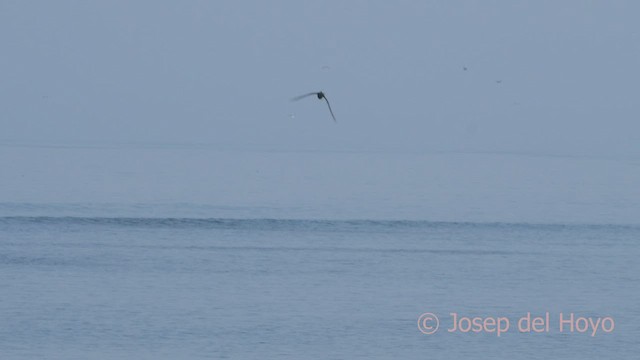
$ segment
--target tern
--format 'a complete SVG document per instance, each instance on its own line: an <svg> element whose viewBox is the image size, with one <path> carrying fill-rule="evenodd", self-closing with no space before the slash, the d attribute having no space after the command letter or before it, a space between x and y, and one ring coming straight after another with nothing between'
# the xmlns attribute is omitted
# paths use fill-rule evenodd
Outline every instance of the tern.
<svg viewBox="0 0 640 360"><path fill-rule="evenodd" d="M319 100L324 99L327 104L332 117L334 122L337 122L329 102L327 98L323 92L319 91L320 92L313 92L298 96L295 97L290 100L293 101L297 101L309 96L316 95Z"/></svg>

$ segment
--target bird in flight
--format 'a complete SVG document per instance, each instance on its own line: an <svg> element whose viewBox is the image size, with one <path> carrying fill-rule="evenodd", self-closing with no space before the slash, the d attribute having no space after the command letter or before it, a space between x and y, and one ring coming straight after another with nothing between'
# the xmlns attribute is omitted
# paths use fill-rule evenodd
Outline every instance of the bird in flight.
<svg viewBox="0 0 640 360"><path fill-rule="evenodd" d="M316 95L318 99L324 99L327 104L332 117L335 123L336 122L337 122L329 102L327 98L324 93L322 91L318 92L313 92L298 96L291 99L291 101L297 101L309 96Z"/></svg>

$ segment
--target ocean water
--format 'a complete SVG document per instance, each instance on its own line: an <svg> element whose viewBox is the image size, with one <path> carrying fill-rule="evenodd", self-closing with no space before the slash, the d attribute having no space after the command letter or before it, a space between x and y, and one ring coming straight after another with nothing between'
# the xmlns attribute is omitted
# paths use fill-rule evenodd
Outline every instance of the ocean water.
<svg viewBox="0 0 640 360"><path fill-rule="evenodd" d="M461 359L476 356L507 359L550 358L579 359L611 358L633 359L640 350L640 306L638 300L640 285L640 227L620 225L584 225L402 221L105 217L7 216L0 218L0 315L0 349L5 359L170 359L181 358L234 359L359 359ZM529 312L537 316L550 312L549 332L522 332L512 329L497 336L495 332L450 332L453 312L470 317L508 317L512 323ZM609 332L559 332L558 314L614 319L616 328ZM427 336L418 329L418 317L425 311L438 315L442 324L438 332Z"/></svg>
<svg viewBox="0 0 640 360"><path fill-rule="evenodd" d="M274 149L221 149L205 145L156 145L62 146L0 143L0 359L464 359L472 357L508 359L635 359L640 351L640 161L635 158L579 157L524 154L457 153L423 153L380 151L289 151ZM543 327L518 327L527 314ZM558 325L574 314L574 331ZM440 324L434 334L435 320L424 313L437 315ZM511 326L498 334L497 325L506 322Z"/></svg>

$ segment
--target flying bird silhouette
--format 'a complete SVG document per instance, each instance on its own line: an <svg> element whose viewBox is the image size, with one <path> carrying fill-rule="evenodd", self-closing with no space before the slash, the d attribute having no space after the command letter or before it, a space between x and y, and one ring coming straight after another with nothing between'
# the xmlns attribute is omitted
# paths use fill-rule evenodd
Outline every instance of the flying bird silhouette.
<svg viewBox="0 0 640 360"><path fill-rule="evenodd" d="M313 92L297 96L291 99L291 101L297 101L309 96L316 95L318 99L324 99L327 104L332 117L334 122L337 122L329 102L327 98L324 93L321 91L319 92Z"/></svg>

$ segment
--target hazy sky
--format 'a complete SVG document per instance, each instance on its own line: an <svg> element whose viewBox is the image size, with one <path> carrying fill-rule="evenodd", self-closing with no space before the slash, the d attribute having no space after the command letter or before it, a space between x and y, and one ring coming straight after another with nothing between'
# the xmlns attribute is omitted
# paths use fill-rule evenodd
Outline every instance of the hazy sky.
<svg viewBox="0 0 640 360"><path fill-rule="evenodd" d="M0 6L0 141L7 143L199 143L285 149L383 149L457 151L508 151L579 155L640 156L640 115L638 100L640 77L640 1L146 1L0 1ZM339 122L334 125L324 104L313 98L291 104L291 96L324 89L332 104Z"/></svg>

